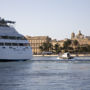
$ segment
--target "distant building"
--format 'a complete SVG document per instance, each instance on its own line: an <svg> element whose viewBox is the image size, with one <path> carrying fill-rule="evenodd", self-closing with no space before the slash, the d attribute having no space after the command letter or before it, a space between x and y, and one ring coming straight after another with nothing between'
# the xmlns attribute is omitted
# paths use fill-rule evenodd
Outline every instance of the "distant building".
<svg viewBox="0 0 90 90"><path fill-rule="evenodd" d="M41 54L41 50L39 48L42 44L46 42L50 42L51 40L51 38L47 36L32 36L34 37L30 36L26 36L26 38L29 40L30 44L31 48L32 46L32 50L33 54Z"/></svg>
<svg viewBox="0 0 90 90"><path fill-rule="evenodd" d="M75 35L74 31L71 35L71 40L78 40L79 44L82 45L90 45L90 36L86 36L82 34L80 30L79 31L77 35Z"/></svg>
<svg viewBox="0 0 90 90"><path fill-rule="evenodd" d="M64 43L65 40L61 40L57 41L58 40L52 40L51 42L53 46L53 52L55 52L55 45L58 44L60 46L58 47L63 47Z"/></svg>
<svg viewBox="0 0 90 90"><path fill-rule="evenodd" d="M71 37L71 39L74 39L75 38L75 34L76 33L72 32Z"/></svg>
<svg viewBox="0 0 90 90"><path fill-rule="evenodd" d="M55 44L57 44L61 47L63 47L64 43L64 42L68 40L67 38L63 40L58 40L58 42L55 38L53 41L50 37L46 36L32 36L34 37L30 36L26 36L26 37L29 41L32 48L33 55L34 54L41 54L42 52L39 47L44 43L46 42L50 42L53 46L54 48ZM77 40L81 46L84 45L85 46L90 45L90 36L86 36L82 34L80 30L79 30L78 34L75 35L74 31L71 35L71 40Z"/></svg>
<svg viewBox="0 0 90 90"><path fill-rule="evenodd" d="M56 43L57 44L61 47L63 47L64 43L65 40L57 40L59 41L55 40L52 40L51 42L54 47Z"/></svg>

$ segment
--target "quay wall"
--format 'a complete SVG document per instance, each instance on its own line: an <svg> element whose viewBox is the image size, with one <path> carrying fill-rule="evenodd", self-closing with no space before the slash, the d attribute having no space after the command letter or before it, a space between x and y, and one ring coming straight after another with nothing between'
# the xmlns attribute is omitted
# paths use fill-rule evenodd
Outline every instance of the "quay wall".
<svg viewBox="0 0 90 90"><path fill-rule="evenodd" d="M70 55L74 57L78 56L82 57L83 56L90 56L90 54L72 54ZM35 56L58 56L58 54L54 55L32 55Z"/></svg>

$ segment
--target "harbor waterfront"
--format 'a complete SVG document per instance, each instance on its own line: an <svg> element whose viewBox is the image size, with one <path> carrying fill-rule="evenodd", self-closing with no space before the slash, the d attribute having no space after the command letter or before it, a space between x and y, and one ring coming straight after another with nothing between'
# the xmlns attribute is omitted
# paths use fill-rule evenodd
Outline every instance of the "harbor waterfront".
<svg viewBox="0 0 90 90"><path fill-rule="evenodd" d="M44 52L52 52L53 54L57 54L61 52L65 52L78 53L90 53L90 36L85 36L87 35L81 34L83 33L79 30L78 34L75 34L73 31L71 34L71 38L66 38L62 40L52 39L51 37L47 36L25 36L29 42L32 48L32 51L34 55L38 55L39 53L39 55L43 53Z"/></svg>
<svg viewBox="0 0 90 90"><path fill-rule="evenodd" d="M83 56L81 57L86 56L90 56L90 54L72 54L70 55L74 57L79 56ZM32 55L35 56L58 56L58 54L53 54L51 55Z"/></svg>
<svg viewBox="0 0 90 90"><path fill-rule="evenodd" d="M77 57L83 61L81 61L76 60L70 61L66 60L62 61L55 59L58 57L56 56L33 56L32 60L23 61L5 62L0 62L0 90L90 90L90 57ZM84 59L87 58L87 60Z"/></svg>
<svg viewBox="0 0 90 90"><path fill-rule="evenodd" d="M0 5L0 59L0 90L90 90L90 0L1 0Z"/></svg>

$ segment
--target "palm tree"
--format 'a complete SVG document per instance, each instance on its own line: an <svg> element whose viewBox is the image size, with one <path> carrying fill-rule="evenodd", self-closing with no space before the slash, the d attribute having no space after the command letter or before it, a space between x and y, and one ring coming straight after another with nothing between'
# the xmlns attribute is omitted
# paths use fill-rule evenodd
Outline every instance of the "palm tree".
<svg viewBox="0 0 90 90"><path fill-rule="evenodd" d="M39 47L41 51L52 51L53 46L50 42L46 42L44 43Z"/></svg>
<svg viewBox="0 0 90 90"><path fill-rule="evenodd" d="M74 40L73 43L75 46L79 45L79 42L76 40Z"/></svg>
<svg viewBox="0 0 90 90"><path fill-rule="evenodd" d="M39 48L42 52L43 50L43 46L40 46Z"/></svg>
<svg viewBox="0 0 90 90"><path fill-rule="evenodd" d="M54 49L56 54L58 54L60 51L60 46L57 42L57 44L55 44Z"/></svg>
<svg viewBox="0 0 90 90"><path fill-rule="evenodd" d="M74 52L76 52L80 49L78 48L79 46L79 42L77 40L73 40L72 45L74 46L72 46L74 50Z"/></svg>
<svg viewBox="0 0 90 90"><path fill-rule="evenodd" d="M67 48L71 45L72 41L68 39L67 41L64 41L64 49L69 49Z"/></svg>

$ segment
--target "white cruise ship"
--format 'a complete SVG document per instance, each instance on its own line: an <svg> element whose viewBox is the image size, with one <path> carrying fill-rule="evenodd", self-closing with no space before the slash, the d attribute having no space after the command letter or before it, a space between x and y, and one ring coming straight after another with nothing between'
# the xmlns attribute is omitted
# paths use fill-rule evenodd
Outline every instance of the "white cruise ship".
<svg viewBox="0 0 90 90"><path fill-rule="evenodd" d="M10 25L16 23L12 21L8 21L0 18L0 60L30 60L32 57L32 50L28 41L29 40L25 40L27 39L22 35L17 32L15 28Z"/></svg>

